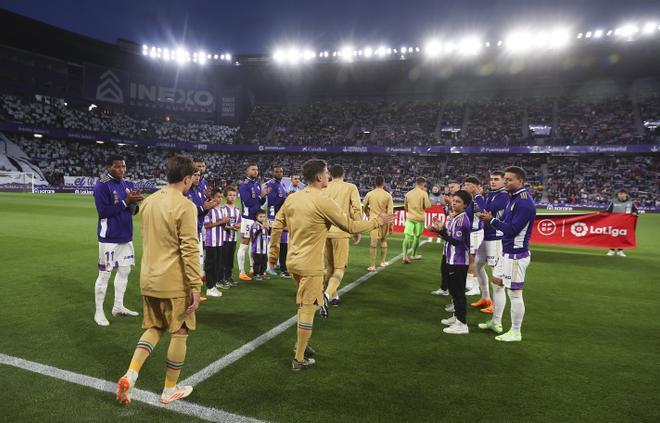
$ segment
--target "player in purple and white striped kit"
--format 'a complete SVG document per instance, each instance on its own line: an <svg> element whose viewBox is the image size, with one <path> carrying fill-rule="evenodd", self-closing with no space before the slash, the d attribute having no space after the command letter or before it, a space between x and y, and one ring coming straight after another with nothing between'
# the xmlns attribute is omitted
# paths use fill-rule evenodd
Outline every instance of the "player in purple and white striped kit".
<svg viewBox="0 0 660 423"><path fill-rule="evenodd" d="M143 198L142 193L135 190L131 182L124 180L126 172L126 165L122 156L110 156L106 162L106 172L99 178L94 189L94 196L98 217L97 233L99 245L99 257L98 264L99 272L95 285L95 304L96 308L94 320L99 326L108 326L109 322L105 316L103 306L109 280L113 270L118 269L114 279L115 296L112 311L113 316L121 315L138 316L137 312L128 309L124 306L123 301L131 268L135 263L135 255L132 241L133 231L132 216L138 212L138 204Z"/></svg>
<svg viewBox="0 0 660 423"><path fill-rule="evenodd" d="M268 260L269 246L269 226L267 221L265 212L262 210L258 210L255 215L256 219L251 228L251 237L252 255L254 263L254 275L256 280L263 280L266 269Z"/></svg>
<svg viewBox="0 0 660 423"><path fill-rule="evenodd" d="M517 342L522 340L521 327L525 311L525 307L522 294L525 280L526 269L530 262L529 240L533 229L536 212L536 206L531 194L524 187L526 172L520 167L511 166L505 170L505 188L509 192L510 198L501 218L494 217L491 212L486 211L477 215L480 219L503 233L502 244L503 254L493 271L493 318L485 323L478 324L481 329L488 329L498 333L503 332L501 320L506 303L505 287L507 289L511 303L511 330L494 338L498 341L509 342Z"/></svg>
<svg viewBox="0 0 660 423"><path fill-rule="evenodd" d="M469 330L466 322L467 302L465 290L467 274L470 260L470 236L472 224L465 211L466 207L473 202L470 194L462 189L452 194L452 214L444 224L439 221L435 221L430 229L438 234L445 241L443 253L445 260L443 279L447 281L449 290L454 304L454 315L448 319L444 319L440 322L447 327L442 331L451 334L468 334Z"/></svg>

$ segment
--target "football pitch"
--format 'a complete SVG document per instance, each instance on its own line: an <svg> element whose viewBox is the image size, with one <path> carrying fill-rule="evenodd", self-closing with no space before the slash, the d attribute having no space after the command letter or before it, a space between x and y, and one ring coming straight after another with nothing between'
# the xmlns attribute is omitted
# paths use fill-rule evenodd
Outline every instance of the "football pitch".
<svg viewBox="0 0 660 423"><path fill-rule="evenodd" d="M472 308L468 313L469 335L444 335L440 320L450 315L442 310L449 298L429 295L439 286L440 244L427 242L422 248L423 260L408 266L396 262L344 295L341 307L331 309L328 320L315 319L311 343L317 351L317 365L298 374L289 369L296 329L291 327L225 367L207 373L186 403L270 422L502 421L591 422L617 421L660 422L660 411L657 406L660 376L660 304L658 294L660 275L660 215L641 215L637 229L638 249L628 251L628 258L607 257L603 249L533 246L525 293L526 311L522 343L502 344L476 326L487 317ZM112 281L106 297L106 313L112 325L101 328L94 323L94 284L97 274L96 214L92 196L5 194L0 194L0 244L2 292L0 299L0 356L17 358L113 383L125 372L141 331L141 318L110 317L113 295ZM4 389L1 421L154 421L200 421L200 413L189 413L185 407L156 407L137 400L127 407L116 404L114 394L14 366L0 364L0 380ZM274 278L269 281L245 283L203 303L198 311L198 326L188 339L188 352L181 378L186 379L295 315L295 286L291 280ZM161 394L168 338L164 337L144 366L136 388ZM364 275L368 266L368 236L358 246L352 246L344 286ZM142 312L139 285L140 234L137 219L134 241L139 264L133 269L125 299L127 307ZM390 243L390 258L400 254L401 238L393 237ZM510 324L508 308L504 315L505 330Z"/></svg>

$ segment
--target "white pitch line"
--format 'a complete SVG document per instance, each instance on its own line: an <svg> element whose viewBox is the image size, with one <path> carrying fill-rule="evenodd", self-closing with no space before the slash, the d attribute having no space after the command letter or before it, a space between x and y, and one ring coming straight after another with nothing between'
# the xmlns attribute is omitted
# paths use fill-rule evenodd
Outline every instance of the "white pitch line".
<svg viewBox="0 0 660 423"><path fill-rule="evenodd" d="M160 403L160 395L144 390L134 389L132 399L153 406L165 409L189 416L193 416L205 420L213 422L240 423L264 423L263 421L231 413L225 411L180 400L167 405ZM11 366L24 370L51 377L68 382L106 392L116 394L117 384L112 382L84 375L11 356L0 353L0 364Z"/></svg>
<svg viewBox="0 0 660 423"><path fill-rule="evenodd" d="M267 342L271 340L296 324L297 315L295 315L254 339L217 360L181 382L182 385L190 385L194 386L206 380L222 370L245 356ZM342 295L350 291L360 285L367 280L384 270L386 268L379 268L374 272L370 272L363 275L351 283L345 286L338 291ZM387 262L388 266L402 258L403 254L400 254ZM426 240L420 243L420 247L430 241Z"/></svg>

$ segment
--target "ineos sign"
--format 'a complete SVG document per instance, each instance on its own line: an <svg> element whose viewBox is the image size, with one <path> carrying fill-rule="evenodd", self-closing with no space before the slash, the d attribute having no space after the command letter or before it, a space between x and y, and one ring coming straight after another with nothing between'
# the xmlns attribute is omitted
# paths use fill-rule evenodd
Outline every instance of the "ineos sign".
<svg viewBox="0 0 660 423"><path fill-rule="evenodd" d="M130 82L130 98L135 100L170 103L178 105L206 107L211 107L214 103L214 98L212 93L206 90L178 89L142 84Z"/></svg>

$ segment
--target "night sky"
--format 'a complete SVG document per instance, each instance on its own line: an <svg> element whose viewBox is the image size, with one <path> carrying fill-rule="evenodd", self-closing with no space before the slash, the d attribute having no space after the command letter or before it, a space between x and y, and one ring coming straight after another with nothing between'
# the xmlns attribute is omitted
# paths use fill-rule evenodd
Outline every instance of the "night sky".
<svg viewBox="0 0 660 423"><path fill-rule="evenodd" d="M600 28L612 28L631 21L643 23L649 20L660 21L660 1L608 0L503 1L499 0L411 1L381 1L337 0L330 2L292 0L285 2L254 0L250 1L204 0L173 1L139 0L86 1L82 0L51 1L16 0L0 0L0 7L82 34L112 43L118 38L125 38L141 44L168 46L182 44L192 49L202 48L208 51L229 51L235 54L272 53L277 45L305 41L307 46L320 50L334 50L347 43L357 46L384 44L396 46L401 43L419 45L432 34L455 34L480 33L485 40L504 37L507 28L522 26L551 28L559 23L566 24L577 32Z"/></svg>

